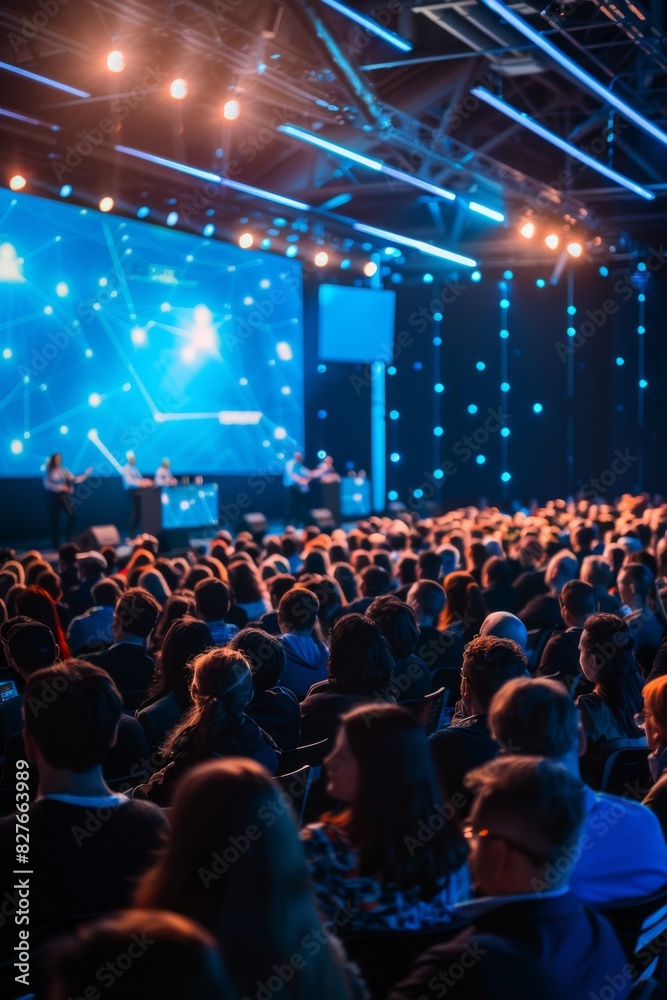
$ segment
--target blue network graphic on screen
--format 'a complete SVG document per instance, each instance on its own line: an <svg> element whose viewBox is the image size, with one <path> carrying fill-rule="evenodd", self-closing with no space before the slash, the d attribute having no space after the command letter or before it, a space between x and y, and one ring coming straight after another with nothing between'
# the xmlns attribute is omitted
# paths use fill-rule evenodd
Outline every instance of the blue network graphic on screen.
<svg viewBox="0 0 667 1000"><path fill-rule="evenodd" d="M0 190L0 476L41 476L46 456L59 450L67 467L77 472L90 465L101 475L117 475L128 450L135 451L142 474L151 476L164 456L170 457L173 474L244 474L268 471L303 441L303 371L302 278L300 265L286 259L66 204Z"/></svg>

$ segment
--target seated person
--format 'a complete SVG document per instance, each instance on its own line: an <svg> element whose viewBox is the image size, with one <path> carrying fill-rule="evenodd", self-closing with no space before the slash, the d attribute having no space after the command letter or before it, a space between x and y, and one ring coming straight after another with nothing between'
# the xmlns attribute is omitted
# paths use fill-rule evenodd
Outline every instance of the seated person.
<svg viewBox="0 0 667 1000"><path fill-rule="evenodd" d="M657 816L667 841L667 676L659 676L645 685L642 692L644 701L643 720L647 742L651 751L648 760L651 777L654 783L642 803L650 808Z"/></svg>
<svg viewBox="0 0 667 1000"><path fill-rule="evenodd" d="M551 677L562 682L572 694L575 687L577 694L585 693L590 690L590 684L581 674L579 644L587 619L596 612L597 603L594 591L590 585L579 580L573 580L566 584L559 596L562 617L566 627L564 631L555 631L546 644L535 675Z"/></svg>
<svg viewBox="0 0 667 1000"><path fill-rule="evenodd" d="M414 930L438 927L451 921L452 904L468 898L470 889L465 846L455 821L442 804L424 730L415 717L397 705L359 706L344 716L333 749L325 761L328 795L343 803L343 812L325 814L318 823L307 826L301 833L318 908L330 918L347 905L353 914L345 930ZM428 826L433 815L438 815L442 822ZM430 836L420 837L423 828Z"/></svg>
<svg viewBox="0 0 667 1000"><path fill-rule="evenodd" d="M592 693L580 695L576 700L589 746L582 767L582 776L596 788L601 778L601 769L611 741L620 741L622 746L646 746L644 735L635 722L635 717L642 709L642 677L633 652L634 641L627 624L618 616L599 613L588 618L580 640L580 663L583 674L593 687Z"/></svg>
<svg viewBox="0 0 667 1000"><path fill-rule="evenodd" d="M534 596L521 609L518 613L518 617L522 620L528 630L538 629L542 631L552 630L557 627L562 628L564 624L560 612L559 596L563 588L567 583L576 578L579 568L576 556L567 550L563 550L552 557L547 566L545 574L545 583L548 588L548 592Z"/></svg>
<svg viewBox="0 0 667 1000"><path fill-rule="evenodd" d="M167 824L160 810L147 803L136 802L121 794L112 794L102 776L102 763L116 739L122 711L122 698L106 672L81 660L71 660L66 664L40 670L28 676L24 701L25 751L30 766L16 772L20 775L36 768L39 774L39 799L29 806L31 889L30 929L32 938L45 927L93 913L102 913L128 905L136 877L147 867L160 844ZM0 820L0 885L14 885L16 816ZM4 914L11 919L16 905L6 900Z"/></svg>
<svg viewBox="0 0 667 1000"><path fill-rule="evenodd" d="M450 726L432 735L429 741L441 785L445 794L451 798L461 815L466 815L468 806L463 803L467 798L464 791L464 779L468 771L497 756L501 748L489 732L487 715L493 696L511 679L527 675L527 659L518 645L510 640L487 636L474 639L465 647L461 686L461 698Z"/></svg>
<svg viewBox="0 0 667 1000"><path fill-rule="evenodd" d="M111 579L101 579L93 585L91 592L94 605L81 615L72 619L68 627L67 636L68 645L73 656L79 656L85 653L94 653L109 647L114 641L112 632L114 609L121 595L120 587Z"/></svg>
<svg viewBox="0 0 667 1000"><path fill-rule="evenodd" d="M48 627L25 616L16 616L3 622L0 626L0 642L4 655L4 660L9 672L8 676L16 689L16 695L0 701L0 755L4 754L7 740L15 734L20 734L23 726L22 710L23 694L29 675L39 669L53 665L59 657L59 650L52 632Z"/></svg>
<svg viewBox="0 0 667 1000"><path fill-rule="evenodd" d="M583 901L597 905L649 895L667 886L667 848L656 818L643 806L632 800L594 791L587 787L585 791L585 820L579 852L571 879L571 892ZM579 761L585 750L586 739L575 704L560 683L549 679L518 679L508 683L493 699L489 715L491 732L497 740L502 741L508 753L545 756L567 770L574 777L579 777ZM630 844L642 845L640 850L627 850Z"/></svg>
<svg viewBox="0 0 667 1000"><path fill-rule="evenodd" d="M302 744L309 744L336 737L342 714L361 703L380 701L395 701L391 681L393 661L388 643L376 625L363 615L351 614L343 617L335 624L332 633L331 649L327 665L328 679L313 686L300 706Z"/></svg>
<svg viewBox="0 0 667 1000"><path fill-rule="evenodd" d="M438 622L438 627L458 644L462 656L463 647L478 633L487 613L486 607L481 590L471 574L461 571L448 574L445 578L443 584L446 596L445 608Z"/></svg>
<svg viewBox="0 0 667 1000"><path fill-rule="evenodd" d="M112 627L114 643L110 648L98 653L86 653L85 659L107 671L120 691L126 711L134 712L144 700L153 676L154 662L145 650L160 613L160 607L153 597L145 591L138 588L131 588L123 593L115 608Z"/></svg>
<svg viewBox="0 0 667 1000"><path fill-rule="evenodd" d="M248 660L252 674L253 696L246 711L262 730L268 734L283 751L299 747L301 728L299 704L294 693L280 685L285 663L285 651L283 645L276 638L257 628L246 628L237 633L229 644L229 648L242 652Z"/></svg>
<svg viewBox="0 0 667 1000"><path fill-rule="evenodd" d="M492 556L484 562L481 575L484 599L489 612L504 611L514 613L518 610L517 592L512 585L512 569L507 559L497 556Z"/></svg>
<svg viewBox="0 0 667 1000"><path fill-rule="evenodd" d="M364 614L375 598L389 592L391 588L392 581L390 576L383 567L376 565L365 565L359 574L359 588L361 597L345 606L341 611L342 615L353 613Z"/></svg>
<svg viewBox="0 0 667 1000"><path fill-rule="evenodd" d="M318 598L306 587L295 586L282 596L278 609L278 621L281 633L280 641L285 653L285 666L282 676L282 685L292 692L300 699L304 697L312 685L326 678L326 667L328 651L325 645L311 636L316 623L320 606Z"/></svg>
<svg viewBox="0 0 667 1000"><path fill-rule="evenodd" d="M624 565L618 575L617 582L620 599L623 606L621 610L633 636L635 650L640 663L643 677L648 680L653 667L653 663L665 633L664 611L656 591L653 574L648 567L640 563L629 563ZM660 615L656 615L654 607L658 608Z"/></svg>
<svg viewBox="0 0 667 1000"><path fill-rule="evenodd" d="M278 618L278 608L281 598L296 585L296 577L289 572L275 574L266 582L272 607L272 610L261 615L257 624L266 632L274 636L281 636Z"/></svg>
<svg viewBox="0 0 667 1000"><path fill-rule="evenodd" d="M156 675L146 700L136 717L145 733L151 748L157 747L191 707L190 687L192 662L196 656L215 645L206 623L190 615L185 615L173 621L165 636L157 665Z"/></svg>
<svg viewBox="0 0 667 1000"><path fill-rule="evenodd" d="M198 582L194 589L197 614L205 622L209 629L215 646L225 646L238 631L238 626L227 623L225 619L230 607L229 589L223 581L215 578L209 577Z"/></svg>
<svg viewBox="0 0 667 1000"><path fill-rule="evenodd" d="M470 846L469 863L478 900L457 906L458 916L471 918L471 925L449 942L434 946L421 955L409 976L392 990L389 1000L416 1000L432 993L433 984L455 983L456 1000L504 1000L508 997L542 998L548 1000L597 996L610 971L623 970L628 961L610 924L600 915L583 905L568 889L585 813L583 790L579 780L551 761L535 757L498 759L471 773L467 782L476 796L466 833ZM613 991L616 1000L628 997L633 989L630 977L618 976L621 982Z"/></svg>
<svg viewBox="0 0 667 1000"><path fill-rule="evenodd" d="M176 787L195 765L215 757L240 756L251 758L262 764L272 776L277 772L280 752L273 740L245 712L253 696L252 677L248 659L236 649L214 647L199 655L192 661L192 678L190 686L192 705L169 735L161 749L167 765L153 775L149 782L135 790L135 797L145 798L162 806L169 806Z"/></svg>
<svg viewBox="0 0 667 1000"><path fill-rule="evenodd" d="M177 997L181 1000L234 1000L235 995L223 966L214 938L197 923L182 916L164 911L126 910L82 928L67 942L62 942L51 958L49 1000L65 1000L69 998L91 996L91 986L95 983L104 984L109 1000L163 1000L168 997ZM117 960L122 956L137 960L121 965ZM116 976L111 973L114 964L122 973ZM96 987L92 987L97 997L103 995Z"/></svg>
<svg viewBox="0 0 667 1000"><path fill-rule="evenodd" d="M394 668L392 672L392 681L396 689L398 701L413 701L421 699L431 690L431 679L427 666L415 653L419 637L419 631L414 612L410 606L392 595L386 595L375 599L366 611L366 617L375 622L387 640L394 660Z"/></svg>
<svg viewBox="0 0 667 1000"><path fill-rule="evenodd" d="M620 602L617 596L608 592L613 582L611 568L603 556L588 555L583 558L580 569L580 579L593 587L597 603L596 611L617 614L620 609Z"/></svg>
<svg viewBox="0 0 667 1000"><path fill-rule="evenodd" d="M492 636L503 639L508 639L518 644L525 654L527 650L528 636L526 627L516 615L508 612L493 612L486 617L480 628L480 636Z"/></svg>

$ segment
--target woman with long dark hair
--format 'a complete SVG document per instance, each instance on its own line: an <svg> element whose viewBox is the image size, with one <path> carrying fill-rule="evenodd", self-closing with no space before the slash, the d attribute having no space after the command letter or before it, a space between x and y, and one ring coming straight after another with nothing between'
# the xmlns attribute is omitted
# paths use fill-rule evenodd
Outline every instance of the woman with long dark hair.
<svg viewBox="0 0 667 1000"><path fill-rule="evenodd" d="M464 644L478 633L482 623L487 614L487 608L480 588L471 574L463 571L457 571L447 575L443 582L447 602L438 622L438 629L443 630L452 629L460 632Z"/></svg>
<svg viewBox="0 0 667 1000"><path fill-rule="evenodd" d="M250 760L236 758L206 763L194 769L175 795L169 844L153 868L143 877L136 892L135 905L147 909L165 909L192 918L215 937L239 997L256 997L258 985L278 980L282 1000L345 1000L349 996L343 968L317 914L293 817L280 792L262 767ZM280 978L275 970L290 969L290 977Z"/></svg>
<svg viewBox="0 0 667 1000"><path fill-rule="evenodd" d="M346 904L354 912L347 930L378 929L408 930L432 928L452 920L452 906L470 895L470 880L466 863L466 847L455 820L442 801L424 728L410 712L396 705L359 706L344 716L333 750L325 760L328 777L327 793L345 804L342 812L325 814L320 822L304 828L302 835L317 901L322 911L330 916Z"/></svg>
<svg viewBox="0 0 667 1000"><path fill-rule="evenodd" d="M16 598L15 614L28 617L48 627L52 632L60 652L60 659L64 661L70 657L71 653L61 625L55 601L43 588L36 586L29 586L22 590Z"/></svg>
<svg viewBox="0 0 667 1000"><path fill-rule="evenodd" d="M150 644L152 652L159 652L172 625L176 621L187 616L196 617L196 603L193 593L181 591L168 597L163 607L152 635Z"/></svg>
<svg viewBox="0 0 667 1000"><path fill-rule="evenodd" d="M234 606L245 612L248 621L253 621L257 619L263 614L271 610L271 606L265 585L257 568L252 562L239 559L231 564L228 569L229 584Z"/></svg>
<svg viewBox="0 0 667 1000"><path fill-rule="evenodd" d="M636 724L634 716L642 710L642 677L634 652L634 640L628 624L618 615L600 613L589 616L580 639L580 666L585 677L595 685L593 692L579 696L576 701L589 743L604 743L617 739L642 740L643 734Z"/></svg>
<svg viewBox="0 0 667 1000"><path fill-rule="evenodd" d="M366 617L377 624L389 644L394 661L392 676L399 701L412 701L421 699L431 691L431 677L428 667L416 653L416 649L420 636L419 628L413 608L393 595L384 595L375 598L366 611Z"/></svg>
<svg viewBox="0 0 667 1000"><path fill-rule="evenodd" d="M94 469L91 465L84 473L76 476L63 466L61 453L54 453L47 461L43 481L45 491L48 504L53 548L58 551L60 544L60 515L63 510L66 515L66 540L71 541L76 515L75 506L73 500L74 487L87 479Z"/></svg>

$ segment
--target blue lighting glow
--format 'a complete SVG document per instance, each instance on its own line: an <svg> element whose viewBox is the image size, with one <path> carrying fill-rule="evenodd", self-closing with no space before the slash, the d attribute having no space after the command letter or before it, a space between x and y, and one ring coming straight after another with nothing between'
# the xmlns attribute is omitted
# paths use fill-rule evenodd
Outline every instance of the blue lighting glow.
<svg viewBox="0 0 667 1000"><path fill-rule="evenodd" d="M533 411L535 414L539 414L543 412L543 407L541 403L537 403L533 404Z"/></svg>
<svg viewBox="0 0 667 1000"><path fill-rule="evenodd" d="M500 432L502 437L505 438L509 437L511 432L509 428L507 427L503 427Z"/></svg>
<svg viewBox="0 0 667 1000"><path fill-rule="evenodd" d="M546 283L545 279L539 277L536 281L536 287L541 289L545 287Z"/></svg>
<svg viewBox="0 0 667 1000"><path fill-rule="evenodd" d="M640 302L644 302L646 297L644 293L640 293L638 296L638 301Z"/></svg>
<svg viewBox="0 0 667 1000"><path fill-rule="evenodd" d="M576 334L576 328L569 326L566 331L568 337L574 337Z"/></svg>
<svg viewBox="0 0 667 1000"><path fill-rule="evenodd" d="M437 393L442 393L444 390L444 386L441 382L437 382L434 387L434 391Z"/></svg>
<svg viewBox="0 0 667 1000"><path fill-rule="evenodd" d="M317 413L318 418L323 420L327 418L327 411L323 409L319 409Z"/></svg>
<svg viewBox="0 0 667 1000"><path fill-rule="evenodd" d="M512 280L514 276L512 271L510 270L505 270L503 273L503 278L506 280Z"/></svg>
<svg viewBox="0 0 667 1000"><path fill-rule="evenodd" d="M434 280L434 276L433 275L429 273L425 273L422 278L423 282L427 284L431 284Z"/></svg>
<svg viewBox="0 0 667 1000"><path fill-rule="evenodd" d="M396 367L392 365L388 367L386 371L387 375L391 376L395 375L397 371Z"/></svg>
<svg viewBox="0 0 667 1000"><path fill-rule="evenodd" d="M468 204L468 208L473 212L497 222L505 222L505 216L500 212L473 201Z"/></svg>
<svg viewBox="0 0 667 1000"><path fill-rule="evenodd" d="M393 420L397 420L399 417L399 411L395 410L391 410L389 414L390 419Z"/></svg>
<svg viewBox="0 0 667 1000"><path fill-rule="evenodd" d="M637 265L637 270L641 272L642 272L646 271L647 267L646 263L644 261L640 261Z"/></svg>
<svg viewBox="0 0 667 1000"><path fill-rule="evenodd" d="M377 237L385 242L395 243L415 249L425 254L430 255L469 267L476 267L477 261L429 243L357 222L352 227L358 231Z"/></svg>
<svg viewBox="0 0 667 1000"><path fill-rule="evenodd" d="M150 213L150 208L145 205L139 207L136 214L138 218L142 219L148 217Z"/></svg>
<svg viewBox="0 0 667 1000"><path fill-rule="evenodd" d="M388 492L387 496L389 501L396 501L398 498L398 493L394 490L392 490Z"/></svg>
<svg viewBox="0 0 667 1000"><path fill-rule="evenodd" d="M503 339L508 339L509 337L509 331L506 329L501 329L499 333L500 338Z"/></svg>
<svg viewBox="0 0 667 1000"><path fill-rule="evenodd" d="M294 244L290 244L286 249L285 254L288 258L292 258L296 256L298 252L298 247Z"/></svg>
<svg viewBox="0 0 667 1000"><path fill-rule="evenodd" d="M471 273L471 281L475 282L476 283L481 281L482 277L482 275L480 271L476 270Z"/></svg>
<svg viewBox="0 0 667 1000"><path fill-rule="evenodd" d="M72 193L73 189L71 184L64 184L60 189L60 197L65 198L69 197Z"/></svg>
<svg viewBox="0 0 667 1000"><path fill-rule="evenodd" d="M510 390L510 386L508 382L505 381L501 383L500 388L502 392L507 392Z"/></svg>
<svg viewBox="0 0 667 1000"><path fill-rule="evenodd" d="M501 475L501 480L506 483L510 481L511 479L511 474L508 472L503 472Z"/></svg>
<svg viewBox="0 0 667 1000"><path fill-rule="evenodd" d="M390 455L390 461L393 463L397 463L400 461L400 457L399 453L393 451Z"/></svg>
<svg viewBox="0 0 667 1000"><path fill-rule="evenodd" d="M647 388L648 384L647 380L643 378L639 380L639 387L642 389Z"/></svg>
<svg viewBox="0 0 667 1000"><path fill-rule="evenodd" d="M478 408L476 404L469 404L467 408L468 413L471 414L475 414L478 412Z"/></svg>
<svg viewBox="0 0 667 1000"><path fill-rule="evenodd" d="M625 361L623 357L619 356L616 359L616 365L620 367L620 366L624 365Z"/></svg>
<svg viewBox="0 0 667 1000"><path fill-rule="evenodd" d="M437 347L441 346L442 344L442 338L438 336L437 336L433 338L433 345Z"/></svg>
<svg viewBox="0 0 667 1000"><path fill-rule="evenodd" d="M570 315L575 315L577 311L576 307L573 305L568 305L567 310L567 314Z"/></svg>
<svg viewBox="0 0 667 1000"><path fill-rule="evenodd" d="M321 374L325 373L327 369L327 368L326 364L322 363L321 363L317 365L317 372Z"/></svg>
<svg viewBox="0 0 667 1000"><path fill-rule="evenodd" d="M479 360L476 364L476 368L479 372L484 371L486 366L484 362Z"/></svg>
<svg viewBox="0 0 667 1000"><path fill-rule="evenodd" d="M476 463L479 465L484 465L486 461L486 457L482 454L478 454L476 457Z"/></svg>
<svg viewBox="0 0 667 1000"><path fill-rule="evenodd" d="M88 92L81 90L59 82L47 77L41 76L15 65L0 62L0 69L44 85L81 98L87 98L91 96Z"/></svg>
<svg viewBox="0 0 667 1000"><path fill-rule="evenodd" d="M322 0L325 4L379 37L401 51L409 52L413 49L410 41L381 25L373 18L365 15L337 0Z"/></svg>
<svg viewBox="0 0 667 1000"><path fill-rule="evenodd" d="M503 310L508 309L510 304L508 299L504 298L500 300L500 306Z"/></svg>
<svg viewBox="0 0 667 1000"><path fill-rule="evenodd" d="M215 227L213 223L209 223L204 226L203 233L204 237L212 237L215 231Z"/></svg>
<svg viewBox="0 0 667 1000"><path fill-rule="evenodd" d="M440 426L436 426L433 431L433 432L436 437L440 437L444 434L444 429Z"/></svg>
<svg viewBox="0 0 667 1000"><path fill-rule="evenodd" d="M645 327L641 325L637 327L637 332L639 335L643 335L645 332Z"/></svg>
<svg viewBox="0 0 667 1000"><path fill-rule="evenodd" d="M440 312L435 312L433 315L433 320L436 322L441 322L443 318L443 314Z"/></svg>
<svg viewBox="0 0 667 1000"><path fill-rule="evenodd" d="M340 263L340 268L346 270L350 268L351 266L351 260L348 258L344 258Z"/></svg>
<svg viewBox="0 0 667 1000"><path fill-rule="evenodd" d="M603 265L599 267L599 274L603 277L607 277L609 274L609 269L605 266Z"/></svg>
<svg viewBox="0 0 667 1000"><path fill-rule="evenodd" d="M167 226L172 227L176 225L178 221L178 214L176 211L172 211L167 215L166 222Z"/></svg>
<svg viewBox="0 0 667 1000"><path fill-rule="evenodd" d="M19 439L15 439L11 441L10 448L11 453L15 455L20 455L23 451L23 443Z"/></svg>
<svg viewBox="0 0 667 1000"><path fill-rule="evenodd" d="M610 104L639 127L667 146L667 134L651 121L643 116L614 91L607 87L586 71L576 62L568 57L563 51L546 38L544 34L535 29L500 0L481 0L485 5L563 67L571 75L603 100L603 104Z"/></svg>
<svg viewBox="0 0 667 1000"><path fill-rule="evenodd" d="M413 491L413 497L416 499L421 499L423 496L423 490L419 488L418 488Z"/></svg>
<svg viewBox="0 0 667 1000"><path fill-rule="evenodd" d="M375 171L381 171L383 166L381 161L346 148L321 136L290 124L278 125L278 131L284 134L341 157L350 160Z"/></svg>
<svg viewBox="0 0 667 1000"><path fill-rule="evenodd" d="M526 114L485 89L480 87L474 87L471 93L522 126L609 179L648 200L652 200L656 197L654 193L607 166L545 127ZM555 49L562 54L562 50Z"/></svg>
<svg viewBox="0 0 667 1000"><path fill-rule="evenodd" d="M444 473L442 469L439 468L434 470L433 477L438 480L442 479L444 475Z"/></svg>
<svg viewBox="0 0 667 1000"><path fill-rule="evenodd" d="M413 369L416 371L421 371L423 367L422 362L416 360L413 364Z"/></svg>

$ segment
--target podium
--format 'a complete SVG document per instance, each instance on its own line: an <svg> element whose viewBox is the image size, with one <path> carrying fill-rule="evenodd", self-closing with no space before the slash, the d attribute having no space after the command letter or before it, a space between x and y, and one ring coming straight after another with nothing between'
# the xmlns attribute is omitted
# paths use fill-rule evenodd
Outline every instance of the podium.
<svg viewBox="0 0 667 1000"><path fill-rule="evenodd" d="M142 530L159 538L160 547L171 547L175 545L187 545L192 530L218 526L218 483L197 485L192 484L167 487L153 487L141 490L141 516Z"/></svg>

